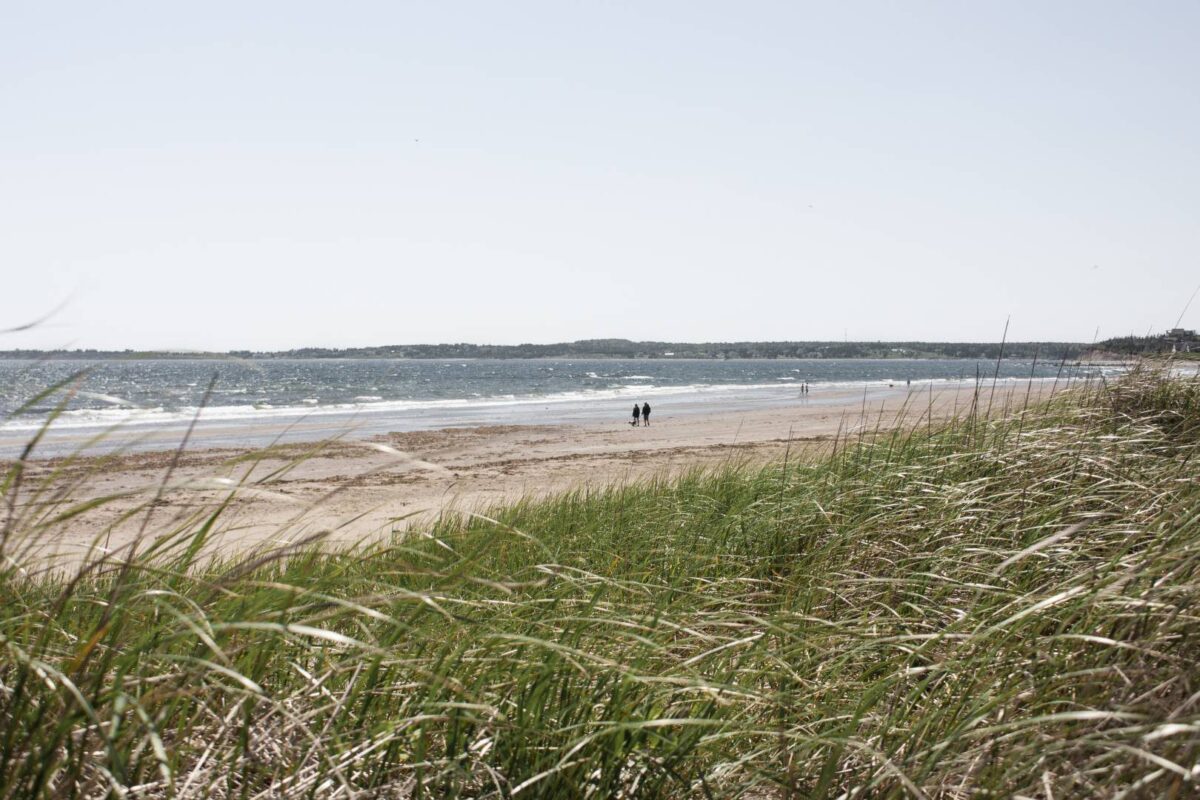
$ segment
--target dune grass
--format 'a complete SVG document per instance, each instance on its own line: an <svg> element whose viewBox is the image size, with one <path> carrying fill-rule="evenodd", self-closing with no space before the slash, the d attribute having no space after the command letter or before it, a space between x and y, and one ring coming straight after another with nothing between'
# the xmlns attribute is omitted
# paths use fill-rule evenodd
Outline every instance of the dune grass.
<svg viewBox="0 0 1200 800"><path fill-rule="evenodd" d="M946 425L844 438L820 458L721 469L453 517L391 541L330 552L312 546L218 562L201 557L225 507L210 507L135 553L98 554L79 570L30 576L10 559L0 575L0 797L525 797L529 798L1194 797L1200 769L1200 382L1142 370L1117 384L1081 387L1049 404L988 419L970 413ZM23 517L12 503L3 546L16 554L22 541L88 518L65 491ZM22 488L14 466L4 484L6 498Z"/></svg>

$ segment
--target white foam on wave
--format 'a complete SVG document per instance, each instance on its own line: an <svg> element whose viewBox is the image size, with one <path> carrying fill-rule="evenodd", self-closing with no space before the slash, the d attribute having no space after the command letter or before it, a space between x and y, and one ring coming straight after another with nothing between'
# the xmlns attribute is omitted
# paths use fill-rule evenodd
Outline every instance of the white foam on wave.
<svg viewBox="0 0 1200 800"><path fill-rule="evenodd" d="M123 407L127 407L134 404L129 401L119 397L101 393L85 391L80 391L78 396L86 397L115 406Z"/></svg>
<svg viewBox="0 0 1200 800"><path fill-rule="evenodd" d="M522 405L594 402L636 396L660 396L666 394L687 394L753 388L742 385L688 385L659 387L645 384L626 384L604 389L584 389L547 395L523 395L507 394L487 397L404 400L362 399L354 402L317 405L311 404L275 407L261 403L241 405L213 405L203 408L186 406L168 410L163 407L80 409L63 412L54 422L54 428L101 428L115 426L159 426L189 422L198 416L205 423L222 422L233 423L334 415L428 413L440 410L477 409ZM11 431L39 429L46 418L23 417L0 423L0 429Z"/></svg>

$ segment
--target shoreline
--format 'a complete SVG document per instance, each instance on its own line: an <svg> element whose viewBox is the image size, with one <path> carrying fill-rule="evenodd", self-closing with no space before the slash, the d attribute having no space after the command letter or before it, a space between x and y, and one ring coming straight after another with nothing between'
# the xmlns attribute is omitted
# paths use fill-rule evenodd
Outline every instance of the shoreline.
<svg viewBox="0 0 1200 800"><path fill-rule="evenodd" d="M625 417L628 402L650 400L654 406L679 414L740 413L757 409L844 403L847 394L874 403L901 393L974 391L975 380L959 378L922 379L905 386L900 379L813 382L811 394L798 394L802 381L752 384L623 387L619 390L569 392L550 395L401 400L323 405L277 406L216 405L168 411L161 409L91 409L66 412L41 434L37 447L28 457L39 460L81 454L175 450L187 436L189 449L244 449L331 439L364 440L396 432L432 431L452 428L544 424L602 425ZM0 461L21 457L30 439L39 434L40 420L17 418L0 423ZM1043 383L1071 384L1083 377L1069 374L1058 377L1000 377L997 388ZM980 388L990 388L993 381L984 378Z"/></svg>
<svg viewBox="0 0 1200 800"><path fill-rule="evenodd" d="M592 490L734 462L761 465L784 457L811 458L834 445L834 439L852 440L866 431L908 428L966 413L975 397L974 384L940 392L894 387L881 397L857 392L829 393L825 402L719 412L655 412L650 427L633 428L624 420L577 424L497 425L389 432L361 440L338 439L315 443L283 443L271 448L196 448L27 461L25 486L69 490L70 504L98 503L88 511L43 531L36 542L21 542L20 562L78 563L94 545L118 551L139 539L143 532L192 529L233 491L237 494L221 517L209 551L226 555L282 546L317 537L335 546L370 540L421 527L447 511L476 512L491 506L573 490ZM1067 385L1035 380L1017 384L980 387L978 402L996 415L1008 414L1068 389ZM25 506L18 499L18 511L50 516L66 509Z"/></svg>

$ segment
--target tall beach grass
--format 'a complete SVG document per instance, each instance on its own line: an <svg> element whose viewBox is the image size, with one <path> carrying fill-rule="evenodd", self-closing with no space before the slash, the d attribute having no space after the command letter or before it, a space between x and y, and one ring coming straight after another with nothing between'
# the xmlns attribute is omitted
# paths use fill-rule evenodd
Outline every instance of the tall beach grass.
<svg viewBox="0 0 1200 800"><path fill-rule="evenodd" d="M0 569L0 797L428 797L627 798L1197 797L1200 755L1200 381L1139 369L1118 383L1080 386L1048 403L988 417L975 405L950 423L842 437L822 456L719 469L454 516L371 545L330 550L319 543L219 559L206 554L232 498L271 486L231 486L229 497L179 519L144 508L147 536L133 549L93 553L84 563L49 570L32 556L31 543L85 523L104 500L76 502L65 478L29 486L17 461L2 480L6 506Z"/></svg>

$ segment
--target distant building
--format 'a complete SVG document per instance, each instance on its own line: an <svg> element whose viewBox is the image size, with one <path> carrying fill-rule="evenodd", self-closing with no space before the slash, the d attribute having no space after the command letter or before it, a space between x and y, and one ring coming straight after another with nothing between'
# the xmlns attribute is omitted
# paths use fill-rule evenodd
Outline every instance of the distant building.
<svg viewBox="0 0 1200 800"><path fill-rule="evenodd" d="M1166 332L1163 336L1164 341L1170 344L1171 348L1171 352L1200 352L1200 339L1196 331L1179 328L1175 328Z"/></svg>

